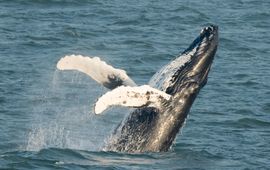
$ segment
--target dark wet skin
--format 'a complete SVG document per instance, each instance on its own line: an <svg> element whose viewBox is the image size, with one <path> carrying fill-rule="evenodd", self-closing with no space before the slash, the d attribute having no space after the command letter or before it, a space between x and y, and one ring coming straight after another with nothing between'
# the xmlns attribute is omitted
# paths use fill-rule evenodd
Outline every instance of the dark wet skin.
<svg viewBox="0 0 270 170"><path fill-rule="evenodd" d="M173 100L168 102L164 102L161 108L145 107L134 110L115 130L105 149L110 151L131 152L153 152L168 151L172 144L177 134L183 125L186 119L192 105L201 88L207 83L207 77L217 49L218 41L218 28L215 26L210 26L205 28L204 28L199 37L194 40L190 47L181 54L188 53L198 47L198 52L196 52L189 63L179 69L172 78L172 86L168 87L165 92L173 96ZM203 40L207 41L201 48L200 46Z"/></svg>

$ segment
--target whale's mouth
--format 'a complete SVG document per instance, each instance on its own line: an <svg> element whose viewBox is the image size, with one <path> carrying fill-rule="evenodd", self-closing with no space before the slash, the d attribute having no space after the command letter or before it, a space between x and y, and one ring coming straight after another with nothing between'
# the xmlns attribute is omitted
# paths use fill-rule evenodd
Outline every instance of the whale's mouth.
<svg viewBox="0 0 270 170"><path fill-rule="evenodd" d="M209 71L214 58L214 56L216 52L218 44L218 27L214 25L209 25L211 26L206 27L201 30L200 34L191 44L181 55L182 56L189 56L190 58L188 62L183 65L185 66L181 66L174 75L172 80L171 81L171 86L166 89L166 93L170 94L174 94L180 91L185 85L190 83L190 82L194 83L198 85L198 87L202 87L206 84Z"/></svg>
<svg viewBox="0 0 270 170"><path fill-rule="evenodd" d="M195 52L199 51L200 49L201 51L205 50L207 51L212 42L217 44L218 42L218 26L213 25L209 25L211 26L205 27L201 30L200 34L190 45L182 54L187 54L192 53L192 51L196 50Z"/></svg>
<svg viewBox="0 0 270 170"><path fill-rule="evenodd" d="M213 25L211 26L203 28L199 37L199 41L197 49L195 54L193 57L193 68L189 74L188 73L188 77L191 77L202 86L206 84L207 79L209 71L211 66L217 49L218 43L218 27Z"/></svg>

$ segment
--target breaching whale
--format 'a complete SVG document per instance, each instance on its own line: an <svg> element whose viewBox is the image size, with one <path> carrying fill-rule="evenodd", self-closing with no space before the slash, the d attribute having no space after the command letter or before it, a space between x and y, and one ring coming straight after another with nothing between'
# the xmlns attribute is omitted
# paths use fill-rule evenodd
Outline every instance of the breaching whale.
<svg viewBox="0 0 270 170"><path fill-rule="evenodd" d="M129 152L154 152L167 151L171 146L177 134L185 122L188 114L193 103L201 88L206 84L208 76L218 45L218 26L211 25L202 29L199 36L194 40L188 48L173 60L156 72L147 85L138 86L126 73L124 70L114 68L97 57L86 57L78 55L65 56L57 62L57 68L60 70L76 70L84 73L88 75L99 83L111 90L99 98L96 103L94 109L96 114L100 114L110 106L116 105L135 108L117 127L112 134L104 147L104 151Z"/></svg>

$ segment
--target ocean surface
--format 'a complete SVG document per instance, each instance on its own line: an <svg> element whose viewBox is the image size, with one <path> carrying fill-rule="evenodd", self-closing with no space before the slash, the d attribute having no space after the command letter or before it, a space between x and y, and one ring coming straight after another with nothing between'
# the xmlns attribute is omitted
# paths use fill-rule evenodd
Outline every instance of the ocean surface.
<svg viewBox="0 0 270 170"><path fill-rule="evenodd" d="M174 0L168 1L160 0L152 1L138 0L134 1L106 0L0 0L0 169L139 169L270 169L270 9L270 0L207 0ZM98 56L115 67L124 69L138 84L146 84L153 74L162 66L170 61L187 47L198 36L201 29L210 23L219 25L220 40L219 47L209 77L208 83L201 91L193 105L186 124L169 152L132 154L101 151L114 127L125 118L129 110L124 108L113 108L101 115L93 115L93 106L98 97L108 91L82 73L70 71L57 71L56 62L65 55L78 54L88 56Z"/></svg>

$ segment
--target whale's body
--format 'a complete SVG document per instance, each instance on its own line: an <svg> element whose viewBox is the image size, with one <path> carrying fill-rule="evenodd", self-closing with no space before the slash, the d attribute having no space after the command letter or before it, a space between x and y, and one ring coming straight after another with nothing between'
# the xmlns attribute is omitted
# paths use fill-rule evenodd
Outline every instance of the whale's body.
<svg viewBox="0 0 270 170"><path fill-rule="evenodd" d="M100 78L96 78L97 81L112 90L112 91L100 99L97 103L96 107L103 105L104 109L110 105L121 105L135 108L124 121L120 123L108 140L104 149L105 151L136 152L154 152L167 151L171 146L176 136L180 129L184 124L193 102L201 89L207 82L207 77L217 49L218 41L218 30L217 26L204 27L200 34L186 50L174 60L165 66L152 77L149 82L149 86L133 87L137 85L124 73L106 66L105 65L103 70L110 70L107 77ZM82 63L88 62L82 62L75 66L69 63L74 63L73 59L68 61L66 58L66 63L60 61L57 67L63 70L73 69L83 72L94 78L92 73L88 69L90 65L82 67ZM90 64L94 69L93 64Z"/></svg>

